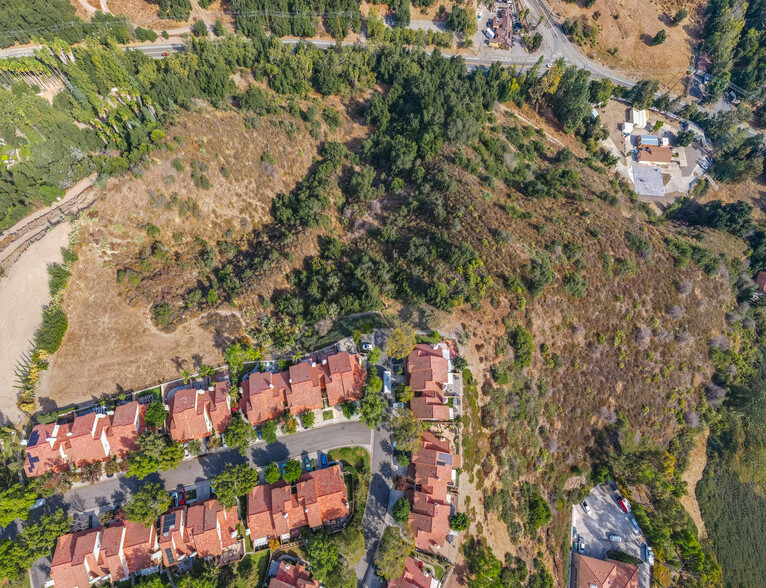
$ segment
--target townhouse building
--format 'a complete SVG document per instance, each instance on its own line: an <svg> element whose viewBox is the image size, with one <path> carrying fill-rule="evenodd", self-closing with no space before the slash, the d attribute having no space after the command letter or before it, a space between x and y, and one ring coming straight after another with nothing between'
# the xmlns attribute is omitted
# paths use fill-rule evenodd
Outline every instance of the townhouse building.
<svg viewBox="0 0 766 588"><path fill-rule="evenodd" d="M461 463L460 456L451 453L448 441L440 440L429 431L423 433L418 451L414 453L412 462L408 470L408 480L414 484L413 504L409 518L409 524L415 536L416 547L424 551L438 550L443 546L450 529L449 518L451 510L451 502L450 487L455 484L457 472Z"/></svg>
<svg viewBox="0 0 766 588"><path fill-rule="evenodd" d="M242 383L242 398L240 406L251 425L255 426L269 420L277 419L286 410L295 415L329 406L334 406L345 402L362 398L366 375L358 355L345 352L341 352L329 356L320 362L306 361L291 366L288 370L276 373L268 372L252 372Z"/></svg>
<svg viewBox="0 0 766 588"><path fill-rule="evenodd" d="M50 574L51 580L47 585L56 588L87 588L97 582L115 582L125 580L133 576L150 574L159 571L160 555L157 536L154 526L146 527L127 521L119 521L105 528L101 527L59 537L52 560Z"/></svg>
<svg viewBox="0 0 766 588"><path fill-rule="evenodd" d="M410 400L410 408L417 419L424 420L445 421L454 418L453 409L447 405L446 392L446 386L453 384L452 364L449 349L444 343L435 345L418 344L408 356L406 362L406 373L408 384L418 395Z"/></svg>
<svg viewBox="0 0 766 588"><path fill-rule="evenodd" d="M185 442L210 436L214 433L223 433L231 419L230 386L228 381L221 381L213 384L207 389L199 389L191 387L177 390L168 402L169 416L167 424L169 434L175 442Z"/></svg>
<svg viewBox="0 0 766 588"><path fill-rule="evenodd" d="M323 469L304 473L293 486L281 480L274 484L261 485L254 487L248 496L247 519L251 539L255 547L266 545L271 540L287 541L297 536L300 529L306 526L316 530L326 523L334 523L344 520L350 513L350 506L347 498L346 489L340 465L336 465Z"/></svg>
<svg viewBox="0 0 766 588"><path fill-rule="evenodd" d="M237 525L239 521L238 510L236 506L226 510L215 498L190 505L182 505L168 511L160 518L159 533L159 543L163 564L167 567L173 567L187 559L196 557L217 563L239 559L242 553L242 543L238 536Z"/></svg>

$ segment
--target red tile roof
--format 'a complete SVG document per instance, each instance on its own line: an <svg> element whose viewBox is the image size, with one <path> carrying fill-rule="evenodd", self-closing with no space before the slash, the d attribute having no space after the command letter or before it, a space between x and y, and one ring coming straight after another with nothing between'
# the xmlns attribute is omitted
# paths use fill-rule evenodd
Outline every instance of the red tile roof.
<svg viewBox="0 0 766 588"><path fill-rule="evenodd" d="M75 417L70 430L66 434L66 439L62 438L64 450L70 460L79 465L83 463L104 460L110 456L110 450L108 441L109 419L108 415L93 412L86 415Z"/></svg>
<svg viewBox="0 0 766 588"><path fill-rule="evenodd" d="M421 396L410 399L410 407L415 417L421 420L450 421L452 418L450 411L450 407L444 404L443 400L435 396Z"/></svg>
<svg viewBox="0 0 766 588"><path fill-rule="evenodd" d="M389 581L388 588L430 588L432 577L422 569L420 562L411 557L407 557L405 561L405 569L401 578Z"/></svg>
<svg viewBox="0 0 766 588"><path fill-rule="evenodd" d="M451 453L449 442L437 438L427 430L422 436L419 449L414 455L408 473L410 479L414 481L416 487L410 519L410 524L415 536L416 547L425 550L442 546L450 530L449 523L450 506L448 500L449 490L448 486L452 479L452 471L460 467L460 457Z"/></svg>
<svg viewBox="0 0 766 588"><path fill-rule="evenodd" d="M294 415L310 410L323 408L322 390L326 390L328 403L332 406L351 400L361 398L365 381L365 373L358 356L343 352L332 355L318 365L311 361L305 361L292 366L286 371L277 373L263 372L253 372L243 382L241 407L252 425L278 418L287 408Z"/></svg>
<svg viewBox="0 0 766 588"><path fill-rule="evenodd" d="M325 376L325 384L329 405L334 406L348 401L360 399L364 396L364 386L366 379L366 374L357 354L352 355L347 352L342 352L330 356L322 366Z"/></svg>
<svg viewBox="0 0 766 588"><path fill-rule="evenodd" d="M37 424L30 433L25 451L26 453L25 472L27 476L34 477L50 472L61 472L70 468L60 439L65 438L65 431L58 425L52 424Z"/></svg>
<svg viewBox="0 0 766 588"><path fill-rule="evenodd" d="M120 457L124 456L138 449L137 439L139 434L145 429L144 416L149 404L140 404L136 401L133 401L116 407L112 420L108 435L108 439L111 450L111 454Z"/></svg>
<svg viewBox="0 0 766 588"><path fill-rule="evenodd" d="M448 382L449 372L449 362L445 354L446 348L441 345L433 346L419 343L407 357L407 372L409 380L409 386L416 392L430 391L443 396L443 387Z"/></svg>
<svg viewBox="0 0 766 588"><path fill-rule="evenodd" d="M255 486L248 498L248 523L253 541L264 537L278 538L304 526L317 527L323 523L347 516L349 512L345 486L339 465L303 474L295 485L294 489L283 481L270 485Z"/></svg>
<svg viewBox="0 0 766 588"><path fill-rule="evenodd" d="M59 537L51 565L51 577L55 588L89 588L91 582L110 574L112 580L119 581L154 565L150 558L156 547L156 539L153 527L145 528L137 524L126 521L120 521L107 528L98 528Z"/></svg>
<svg viewBox="0 0 766 588"><path fill-rule="evenodd" d="M283 560L280 564L278 570L276 577L270 583L268 588L319 588L320 584L315 580L312 579L308 568L301 563L295 564Z"/></svg>
<svg viewBox="0 0 766 588"><path fill-rule="evenodd" d="M231 411L228 401L228 391L229 387L227 382L218 382L211 391L192 388L179 389L169 403L170 411L168 428L172 438L178 442L185 442L194 439L200 439L211 435L213 430L219 433L223 432L231 418Z"/></svg>
<svg viewBox="0 0 766 588"><path fill-rule="evenodd" d="M160 550L162 554L162 559L165 566L171 566L177 564L180 558L184 556L188 556L195 551L193 547L189 545L189 539L185 525L185 518L187 507L183 505L170 510L161 516L160 521L158 537Z"/></svg>
<svg viewBox="0 0 766 588"><path fill-rule="evenodd" d="M574 588L630 588L638 588L639 584L638 573L638 566L611 560L600 560L575 553L573 563L577 571Z"/></svg>
<svg viewBox="0 0 766 588"><path fill-rule="evenodd" d="M186 515L186 531L189 541L201 557L216 557L221 555L225 549L237 544L236 529L238 521L238 514L236 506L226 511L215 498L189 506Z"/></svg>

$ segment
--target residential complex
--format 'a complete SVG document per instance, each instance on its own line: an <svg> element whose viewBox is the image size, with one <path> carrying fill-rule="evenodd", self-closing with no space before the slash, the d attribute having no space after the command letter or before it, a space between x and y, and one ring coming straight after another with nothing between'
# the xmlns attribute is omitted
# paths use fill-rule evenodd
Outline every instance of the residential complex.
<svg viewBox="0 0 766 588"><path fill-rule="evenodd" d="M86 588L100 581L120 581L135 575L146 575L159 571L160 556L156 531L153 526L147 528L128 521L120 521L105 528L101 527L59 537L51 564L50 576L53 588Z"/></svg>
<svg viewBox="0 0 766 588"><path fill-rule="evenodd" d="M310 570L301 562L293 563L284 560L281 561L276 575L269 583L269 588L319 588L319 582L311 578Z"/></svg>
<svg viewBox="0 0 766 588"><path fill-rule="evenodd" d="M453 384L452 368L449 348L444 343L435 345L418 344L408 356L406 363L406 372L409 386L420 395L411 399L410 406L413 413L418 419L425 420L446 421L454 418L453 409L447 405L446 392L446 386Z"/></svg>
<svg viewBox="0 0 766 588"><path fill-rule="evenodd" d="M168 401L169 411L168 430L173 440L177 442L186 442L207 437L215 433L223 433L231 419L231 405L229 393L229 382L224 380L211 385L208 389L184 388L176 391Z"/></svg>
<svg viewBox="0 0 766 588"><path fill-rule="evenodd" d="M639 588L639 572L637 566L612 560L601 560L574 553L573 560L572 577L570 583L571 588Z"/></svg>
<svg viewBox="0 0 766 588"><path fill-rule="evenodd" d="M451 453L448 441L437 439L431 432L425 431L422 436L419 449L414 455L408 471L408 478L415 486L412 509L408 520L415 537L416 547L424 551L439 550L450 533L449 519L451 507L450 487L456 482L456 471L460 466L460 456Z"/></svg>
<svg viewBox="0 0 766 588"><path fill-rule="evenodd" d="M72 463L78 466L91 462L103 461L114 455L123 456L137 448L136 443L139 434L144 428L144 415L147 405L140 405L136 400L117 407L112 415L96 411L73 418L73 422L61 424L39 424L33 428L27 441L25 470L28 477L34 477L49 472L59 472L67 470Z"/></svg>
<svg viewBox="0 0 766 588"><path fill-rule="evenodd" d="M237 506L225 510L215 498L188 506L182 505L172 509L163 515L160 519L159 545L163 563L167 567L172 567L191 557L197 557L207 560L226 560L239 559L242 542L238 540L237 525L239 521Z"/></svg>
<svg viewBox="0 0 766 588"><path fill-rule="evenodd" d="M346 518L351 513L340 465L335 465L324 469L304 473L293 486L281 480L275 484L255 486L248 496L247 519L251 540L256 547L268 544L270 539L286 541L297 536L300 529L307 526L313 529L320 528L325 522L333 523Z"/></svg>
<svg viewBox="0 0 766 588"><path fill-rule="evenodd" d="M274 373L270 372L253 372L242 381L242 398L240 406L250 423L254 426L269 420L278 418L286 410L295 415L308 411L336 405L362 398L366 374L358 355L340 351L318 362L306 361L293 365L286 371Z"/></svg>

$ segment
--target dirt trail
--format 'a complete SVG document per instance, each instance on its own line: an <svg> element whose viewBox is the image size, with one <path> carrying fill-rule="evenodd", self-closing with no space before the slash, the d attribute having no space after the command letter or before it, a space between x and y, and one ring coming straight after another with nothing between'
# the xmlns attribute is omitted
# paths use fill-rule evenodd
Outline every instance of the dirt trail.
<svg viewBox="0 0 766 588"><path fill-rule="evenodd" d="M68 223L62 223L45 234L43 238L32 244L0 280L0 421L16 424L25 416L16 406L17 391L14 386L17 363L31 347L31 342L41 321L42 309L49 301L47 265L62 261L61 248L67 246L70 227Z"/></svg>
<svg viewBox="0 0 766 588"><path fill-rule="evenodd" d="M697 528L700 539L708 536L696 497L695 489L698 482L701 478L707 461L706 448L707 441L709 434L709 429L706 429L695 438L695 444L689 456L689 465L683 474L682 479L687 482L687 492L681 499L682 504L693 520Z"/></svg>
<svg viewBox="0 0 766 588"><path fill-rule="evenodd" d="M15 225L0 234L0 268L7 270L18 260L23 252L33 243L44 236L49 227L60 223L62 219L62 214L75 214L91 205L95 197L95 193L90 189L96 178L95 173L78 182L68 190L63 198L49 206L39 210L21 220Z"/></svg>

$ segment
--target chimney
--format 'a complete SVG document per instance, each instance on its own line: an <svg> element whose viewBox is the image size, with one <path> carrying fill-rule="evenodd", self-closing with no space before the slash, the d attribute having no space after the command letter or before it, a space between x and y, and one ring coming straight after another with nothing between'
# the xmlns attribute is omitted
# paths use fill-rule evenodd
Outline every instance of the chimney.
<svg viewBox="0 0 766 588"><path fill-rule="evenodd" d="M310 364L312 368L315 367L316 367L316 362L312 360Z"/></svg>
<svg viewBox="0 0 766 588"><path fill-rule="evenodd" d="M288 518L288 513L286 512L283 513L283 518L286 519Z"/></svg>
<svg viewBox="0 0 766 588"><path fill-rule="evenodd" d="M293 382L292 378L289 378L288 381L291 385Z"/></svg>
<svg viewBox="0 0 766 588"><path fill-rule="evenodd" d="M322 360L322 365L326 365L327 364L327 360L326 358Z"/></svg>
<svg viewBox="0 0 766 588"><path fill-rule="evenodd" d="M212 392L215 391L215 387L216 386L212 385L210 386L209 386L208 390Z"/></svg>

